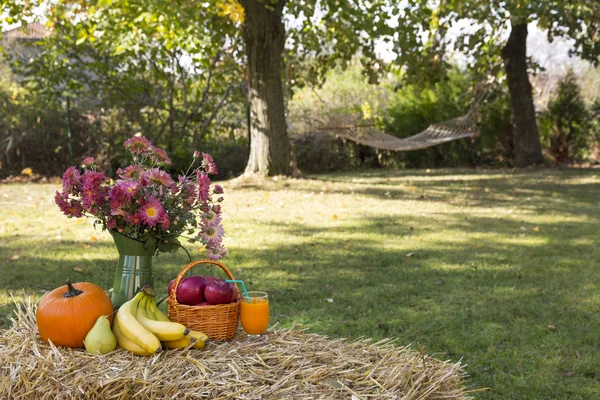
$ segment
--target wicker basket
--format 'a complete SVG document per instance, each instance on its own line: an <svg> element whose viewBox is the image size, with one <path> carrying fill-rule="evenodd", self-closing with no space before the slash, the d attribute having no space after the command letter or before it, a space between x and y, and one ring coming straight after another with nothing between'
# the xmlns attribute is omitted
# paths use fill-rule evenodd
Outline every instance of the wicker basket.
<svg viewBox="0 0 600 400"><path fill-rule="evenodd" d="M202 306L194 306L179 304L176 297L176 292L180 282L188 271L195 266L203 264L212 264L221 268L225 273L229 279L234 279L233 276L226 266L219 262L211 260L198 260L187 264L180 272L175 281L171 294L167 297L168 311L168 315L170 320L180 323L193 330L198 330L204 333L210 338L214 340L229 340L234 337L238 329L240 305L239 295L237 302L227 304L223 304Z"/></svg>

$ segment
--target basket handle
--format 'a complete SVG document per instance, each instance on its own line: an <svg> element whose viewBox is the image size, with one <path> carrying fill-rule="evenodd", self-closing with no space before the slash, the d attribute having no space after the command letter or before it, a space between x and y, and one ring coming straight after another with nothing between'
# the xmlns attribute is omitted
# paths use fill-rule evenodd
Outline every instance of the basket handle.
<svg viewBox="0 0 600 400"><path fill-rule="evenodd" d="M172 304L178 304L176 296L177 289L181 280L182 280L184 275L192 268L199 265L204 264L211 264L215 265L219 267L224 271L228 278L233 280L234 278L232 274L228 268L223 264L217 261L212 260L208 259L199 260L193 261L187 264L180 272L175 280L172 291L168 296L169 302Z"/></svg>

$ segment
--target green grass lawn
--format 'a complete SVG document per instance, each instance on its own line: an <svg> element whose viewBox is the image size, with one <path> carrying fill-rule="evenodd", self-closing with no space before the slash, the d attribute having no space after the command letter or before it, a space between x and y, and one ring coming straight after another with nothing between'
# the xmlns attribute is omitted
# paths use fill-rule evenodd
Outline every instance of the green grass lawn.
<svg viewBox="0 0 600 400"><path fill-rule="evenodd" d="M465 362L471 389L490 388L473 396L483 399L600 399L600 170L590 170L538 170L522 173L452 170L370 171L321 175L301 180L233 181L224 183L226 191L225 212L226 244L230 253L225 261L236 277L244 280L251 289L270 291L273 322L282 326L300 325L333 337L397 337L399 344L409 344L441 359ZM0 185L0 327L8 327L12 305L11 294L20 299L25 294L39 295L62 284L66 278L93 282L110 289L118 255L107 232L94 231L90 220L66 219L52 202L56 184ZM166 294L166 286L186 262L185 252L158 256L155 260L158 294ZM189 247L195 259L202 257L198 247ZM198 269L199 274L218 272Z"/></svg>

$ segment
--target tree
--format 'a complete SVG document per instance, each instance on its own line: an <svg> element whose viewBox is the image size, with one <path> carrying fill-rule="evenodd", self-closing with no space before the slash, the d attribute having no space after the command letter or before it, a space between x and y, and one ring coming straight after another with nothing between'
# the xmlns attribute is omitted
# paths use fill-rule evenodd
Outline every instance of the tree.
<svg viewBox="0 0 600 400"><path fill-rule="evenodd" d="M141 131L154 142L166 147L171 153L180 142L196 148L212 126L218 114L229 103L240 102L241 92L240 59L230 46L233 35L227 33L228 26L217 21L216 25L209 22L217 17L216 9L204 9L183 1L181 7L170 7L160 2L120 2L100 1L95 4L83 1L66 1L49 3L45 15L51 34L37 45L42 50L37 56L21 60L13 60L13 64L26 78L24 84L37 94L46 98L64 100L68 98L77 107L95 111L102 110L105 117L114 109L125 116L134 133Z"/></svg>
<svg viewBox="0 0 600 400"><path fill-rule="evenodd" d="M456 48L471 57L471 67L497 79L502 75L499 67L503 66L511 98L514 127L514 165L520 167L542 163L540 140L533 102L532 88L528 76L528 68L533 66L527 55L526 43L528 32L528 25L533 22L546 31L550 41L556 37L567 37L573 41L573 53L598 65L600 53L600 3L596 0L576 0L572 1L552 0L496 0L483 2L458 0L439 1L439 3L433 14L435 36L434 44L437 49ZM461 34L458 38L453 38L445 34L451 26L466 21L469 26L478 26L479 29ZM508 30L508 40L502 40Z"/></svg>
<svg viewBox="0 0 600 400"><path fill-rule="evenodd" d="M556 95L550 102L546 111L541 114L542 137L549 143L549 150L557 164L564 164L574 159L578 161L584 160L591 150L589 145L593 138L593 132L591 120L591 114L588 110L583 99L577 79L573 71L569 70L564 79L559 83Z"/></svg>
<svg viewBox="0 0 600 400"><path fill-rule="evenodd" d="M79 13L76 25L77 41L93 40L105 42L105 37L97 34L98 29L92 20L102 23L101 19L91 17L102 10L105 16L123 13L120 23L103 28L104 35L110 34L109 46L119 46L128 51L136 48L138 14L145 24L147 19L169 28L156 34L164 36L186 33L186 37L202 34L234 52L244 48L247 78L249 90L250 112L251 150L246 172L267 175L287 174L289 170L289 147L285 115L285 89L301 85L308 81L319 82L327 70L336 65L346 65L357 52L361 54L365 72L374 81L384 69L384 64L376 55L375 46L380 41L397 43L400 58L414 54L420 45L419 34L428 24L428 9L419 5L427 0L377 0L371 1L301 0L297 1L277 0L225 0L196 2L154 0L125 2L102 0L93 3L73 0L58 1L78 10L87 10L88 16ZM13 16L32 9L32 4L23 0L12 0L7 8ZM286 86L282 85L284 74Z"/></svg>

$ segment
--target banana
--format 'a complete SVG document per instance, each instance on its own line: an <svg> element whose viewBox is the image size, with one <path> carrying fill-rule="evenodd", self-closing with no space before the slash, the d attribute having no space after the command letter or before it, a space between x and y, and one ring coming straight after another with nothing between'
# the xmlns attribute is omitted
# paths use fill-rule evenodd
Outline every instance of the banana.
<svg viewBox="0 0 600 400"><path fill-rule="evenodd" d="M145 295L143 291L139 291L134 298L128 301L121 306L117 313L118 317L117 321L120 330L124 336L149 353L155 353L161 349L161 344L158 338L144 327L136 318L137 313L139 306L139 302L143 299Z"/></svg>
<svg viewBox="0 0 600 400"><path fill-rule="evenodd" d="M112 330L117 339L117 343L118 343L120 347L137 355L142 356L150 356L154 353L150 353L143 349L123 335L119 327L119 323L117 322L119 317L118 311L114 318Z"/></svg>
<svg viewBox="0 0 600 400"><path fill-rule="evenodd" d="M138 306L136 317L142 326L152 333L161 341L171 341L178 340L187 335L190 331L183 325L178 323L172 322L157 321L149 317L148 309L146 308L148 303L154 302L154 298L147 295L145 295L139 307Z"/></svg>
<svg viewBox="0 0 600 400"><path fill-rule="evenodd" d="M191 337L187 335L185 336L184 336L180 339L172 341L164 341L163 344L167 349L180 349L188 347L192 341Z"/></svg>
<svg viewBox="0 0 600 400"><path fill-rule="evenodd" d="M149 297L148 303L147 301L146 307L149 319L150 318L159 321L167 322L171 322L169 318L160 310L156 304L155 299L154 297L147 296Z"/></svg>
<svg viewBox="0 0 600 400"><path fill-rule="evenodd" d="M191 330L190 329L189 337L194 340L195 340L195 344L191 347L197 349L204 348L206 343L210 339L205 334L199 331Z"/></svg>

